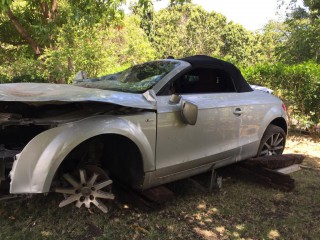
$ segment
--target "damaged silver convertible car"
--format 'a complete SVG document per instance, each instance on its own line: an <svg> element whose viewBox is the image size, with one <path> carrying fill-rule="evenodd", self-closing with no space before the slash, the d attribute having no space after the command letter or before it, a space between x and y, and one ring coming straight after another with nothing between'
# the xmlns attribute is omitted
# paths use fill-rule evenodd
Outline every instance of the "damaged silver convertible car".
<svg viewBox="0 0 320 240"><path fill-rule="evenodd" d="M285 107L281 100L269 93L252 89L244 79L238 69L232 64L206 56L194 56L179 60L172 59L149 62L134 66L122 72L98 78L88 79L79 79L72 85L59 84L16 83L0 85L0 145L0 178L4 183L9 176L11 194L45 193L55 191L63 195L60 207L73 203L78 207L87 207L96 206L106 213L107 208L100 199L114 199L111 189L112 179L141 190L146 189L240 161L255 156L281 154L285 145L287 126Z"/></svg>

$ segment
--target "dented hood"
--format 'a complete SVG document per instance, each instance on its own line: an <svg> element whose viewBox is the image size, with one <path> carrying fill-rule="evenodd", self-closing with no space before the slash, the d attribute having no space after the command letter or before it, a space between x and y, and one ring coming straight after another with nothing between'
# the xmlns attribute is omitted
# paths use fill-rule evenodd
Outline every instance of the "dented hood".
<svg viewBox="0 0 320 240"><path fill-rule="evenodd" d="M89 101L110 103L128 107L147 109L155 109L154 101L148 101L144 94L138 94L96 89L79 87L74 85L62 84L36 83L10 83L8 84L0 84L0 101L13 101L29 103L62 102L87 102Z"/></svg>

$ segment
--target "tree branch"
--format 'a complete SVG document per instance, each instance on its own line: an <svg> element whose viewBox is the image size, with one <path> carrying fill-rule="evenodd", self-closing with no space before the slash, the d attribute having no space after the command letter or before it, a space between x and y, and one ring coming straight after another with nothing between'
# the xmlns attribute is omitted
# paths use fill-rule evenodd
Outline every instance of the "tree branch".
<svg viewBox="0 0 320 240"><path fill-rule="evenodd" d="M15 28L22 38L23 39L31 46L36 56L37 56L41 55L42 51L41 47L33 40L31 36L26 30L19 22L18 20L13 13L10 8L7 11L8 16Z"/></svg>

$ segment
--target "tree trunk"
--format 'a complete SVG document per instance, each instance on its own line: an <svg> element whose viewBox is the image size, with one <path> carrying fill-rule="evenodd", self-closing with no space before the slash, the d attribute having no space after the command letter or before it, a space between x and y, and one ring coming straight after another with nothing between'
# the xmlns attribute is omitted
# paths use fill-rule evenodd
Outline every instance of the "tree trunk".
<svg viewBox="0 0 320 240"><path fill-rule="evenodd" d="M56 0L52 0L51 9L51 14L50 18L53 20L55 20L57 16L58 1Z"/></svg>
<svg viewBox="0 0 320 240"><path fill-rule="evenodd" d="M42 15L43 22L47 22L49 18L49 11L48 6L46 2L40 2L40 4L39 4Z"/></svg>
<svg viewBox="0 0 320 240"><path fill-rule="evenodd" d="M26 30L19 22L18 20L13 13L10 8L9 8L7 12L8 16L15 28L22 38L23 39L31 46L36 56L38 56L42 54L42 50L40 46L33 40L31 36Z"/></svg>

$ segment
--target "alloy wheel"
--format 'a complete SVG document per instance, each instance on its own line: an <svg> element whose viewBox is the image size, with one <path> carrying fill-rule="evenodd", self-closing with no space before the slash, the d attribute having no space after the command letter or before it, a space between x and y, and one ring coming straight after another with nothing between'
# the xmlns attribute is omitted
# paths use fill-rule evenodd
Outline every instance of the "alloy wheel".
<svg viewBox="0 0 320 240"><path fill-rule="evenodd" d="M109 179L107 175L102 169L97 167L92 166L86 169L79 169L79 174L80 180L75 179L72 175L68 173L63 175L63 177L66 181L72 187L68 188L56 188L55 192L65 194L65 199L59 203L59 207L63 207L68 205L74 203L76 207L80 208L84 206L89 209L93 206L95 206L103 212L105 213L109 212L107 206L101 201L102 199L113 200L115 197L113 193L111 193L111 188L112 180ZM90 177L86 176L90 173Z"/></svg>
<svg viewBox="0 0 320 240"><path fill-rule="evenodd" d="M276 155L281 154L284 148L284 140L285 140L281 135L280 133L275 133L277 134L272 134L265 142L260 153L260 156Z"/></svg>

